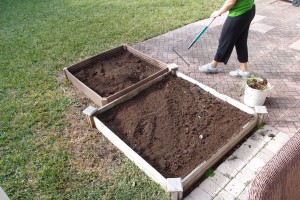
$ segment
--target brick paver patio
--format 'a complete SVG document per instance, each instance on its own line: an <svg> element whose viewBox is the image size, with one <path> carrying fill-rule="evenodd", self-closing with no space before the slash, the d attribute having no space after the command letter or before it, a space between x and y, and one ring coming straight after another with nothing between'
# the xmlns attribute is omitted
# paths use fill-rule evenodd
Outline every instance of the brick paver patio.
<svg viewBox="0 0 300 200"><path fill-rule="evenodd" d="M185 199L189 200L206 199L245 199L251 181L268 160L295 134L300 131L300 11L300 7L293 7L290 1L256 0L256 16L251 25L248 44L249 50L249 69L257 76L267 78L274 87L267 98L265 104L268 110L268 114L265 120L267 125L261 130L253 135L234 152L224 163L220 164L216 170L216 175L201 182ZM229 71L240 67L234 51L227 65L220 65L221 73L212 75L203 74L198 72L198 67L211 61L215 54L221 29L226 16L216 19L190 50L186 49L192 40L210 19L199 21L137 44L132 47L166 63L177 63L180 71L230 97L243 102L242 89L243 83L242 79L228 76ZM271 132L276 136L271 138L266 134Z"/></svg>

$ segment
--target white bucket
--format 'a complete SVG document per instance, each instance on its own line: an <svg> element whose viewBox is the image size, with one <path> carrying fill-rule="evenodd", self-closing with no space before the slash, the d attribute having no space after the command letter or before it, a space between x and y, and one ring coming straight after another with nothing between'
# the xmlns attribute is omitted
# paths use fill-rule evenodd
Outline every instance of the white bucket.
<svg viewBox="0 0 300 200"><path fill-rule="evenodd" d="M252 107L257 106L262 106L264 103L269 92L272 88L270 84L268 82L268 88L270 89L264 90L260 90L254 89L250 87L246 84L244 94L244 103L248 106Z"/></svg>

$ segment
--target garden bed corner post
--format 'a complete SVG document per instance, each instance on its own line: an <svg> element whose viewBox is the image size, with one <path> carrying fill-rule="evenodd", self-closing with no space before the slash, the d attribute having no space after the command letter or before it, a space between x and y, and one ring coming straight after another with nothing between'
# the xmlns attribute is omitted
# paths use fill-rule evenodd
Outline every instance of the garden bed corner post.
<svg viewBox="0 0 300 200"><path fill-rule="evenodd" d="M92 107L94 106L90 106L86 108L83 112L87 117L88 124L92 127L95 127L94 118L93 120L93 115L97 110L97 108Z"/></svg>
<svg viewBox="0 0 300 200"><path fill-rule="evenodd" d="M171 71L173 75L175 75L177 70L178 70L178 65L174 63L170 64L168 64L168 68L170 72Z"/></svg>
<svg viewBox="0 0 300 200"><path fill-rule="evenodd" d="M64 67L63 70L64 75L67 81L68 80L69 80L66 73L67 67Z"/></svg>
<svg viewBox="0 0 300 200"><path fill-rule="evenodd" d="M183 189L182 182L181 178L167 178L167 191L170 195L171 196L171 200L182 200L183 196Z"/></svg>
<svg viewBox="0 0 300 200"><path fill-rule="evenodd" d="M264 116L268 113L267 110L268 109L264 106L256 106L254 107L255 109L256 114L257 112L258 118L257 123L257 127L261 125L262 123L263 125L264 120Z"/></svg>

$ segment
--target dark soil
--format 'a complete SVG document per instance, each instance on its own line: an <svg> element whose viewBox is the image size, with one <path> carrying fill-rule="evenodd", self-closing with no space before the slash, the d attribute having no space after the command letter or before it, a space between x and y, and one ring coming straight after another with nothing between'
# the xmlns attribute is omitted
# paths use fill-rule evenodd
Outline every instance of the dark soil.
<svg viewBox="0 0 300 200"><path fill-rule="evenodd" d="M253 116L243 112L231 105L225 102L220 100L196 86L180 78L170 76L162 81L152 86L132 99L109 110L101 114L97 117L126 143L164 176L167 178L176 177L185 177L196 167L201 163L209 158L231 138L235 133L239 132L242 128ZM104 86L108 90L109 86Z"/></svg>
<svg viewBox="0 0 300 200"><path fill-rule="evenodd" d="M268 83L266 79L262 79L260 80L253 78L255 79L248 79L247 82L248 86L254 89L260 90L264 90L267 89Z"/></svg>
<svg viewBox="0 0 300 200"><path fill-rule="evenodd" d="M73 74L74 76L86 85L97 93L102 97L107 97L124 89L136 83L161 70L161 69L142 60L128 51L124 51L124 53L107 60L102 60L91 66L83 69Z"/></svg>

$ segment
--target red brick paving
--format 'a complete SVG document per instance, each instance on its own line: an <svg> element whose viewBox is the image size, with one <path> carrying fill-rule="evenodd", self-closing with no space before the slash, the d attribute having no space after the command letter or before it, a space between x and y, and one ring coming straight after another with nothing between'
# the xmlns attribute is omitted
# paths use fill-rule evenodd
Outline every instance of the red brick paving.
<svg viewBox="0 0 300 200"><path fill-rule="evenodd" d="M268 27L273 26L274 28L266 32L258 30L250 29L248 45L249 49L249 68L255 75L267 78L274 87L265 103L269 113L265 120L267 124L276 128L280 131L293 135L300 130L300 51L288 47L293 43L300 39L300 8L292 6L290 2L263 0L256 0L257 10L256 17L252 24L258 23L260 27L264 25ZM228 75L229 71L239 66L236 56L235 49L226 67L223 63L219 66L221 71L219 74L209 75L198 73L197 67L209 62L213 59L217 46L222 25L210 26L189 51L187 48L189 44L205 24L200 21L180 28L140 43L133 45L133 47L166 63L176 63L179 67L180 71L230 97L243 102L243 96L241 96L243 89L243 80L239 78L233 78ZM174 51L175 50L180 56L177 55Z"/></svg>

